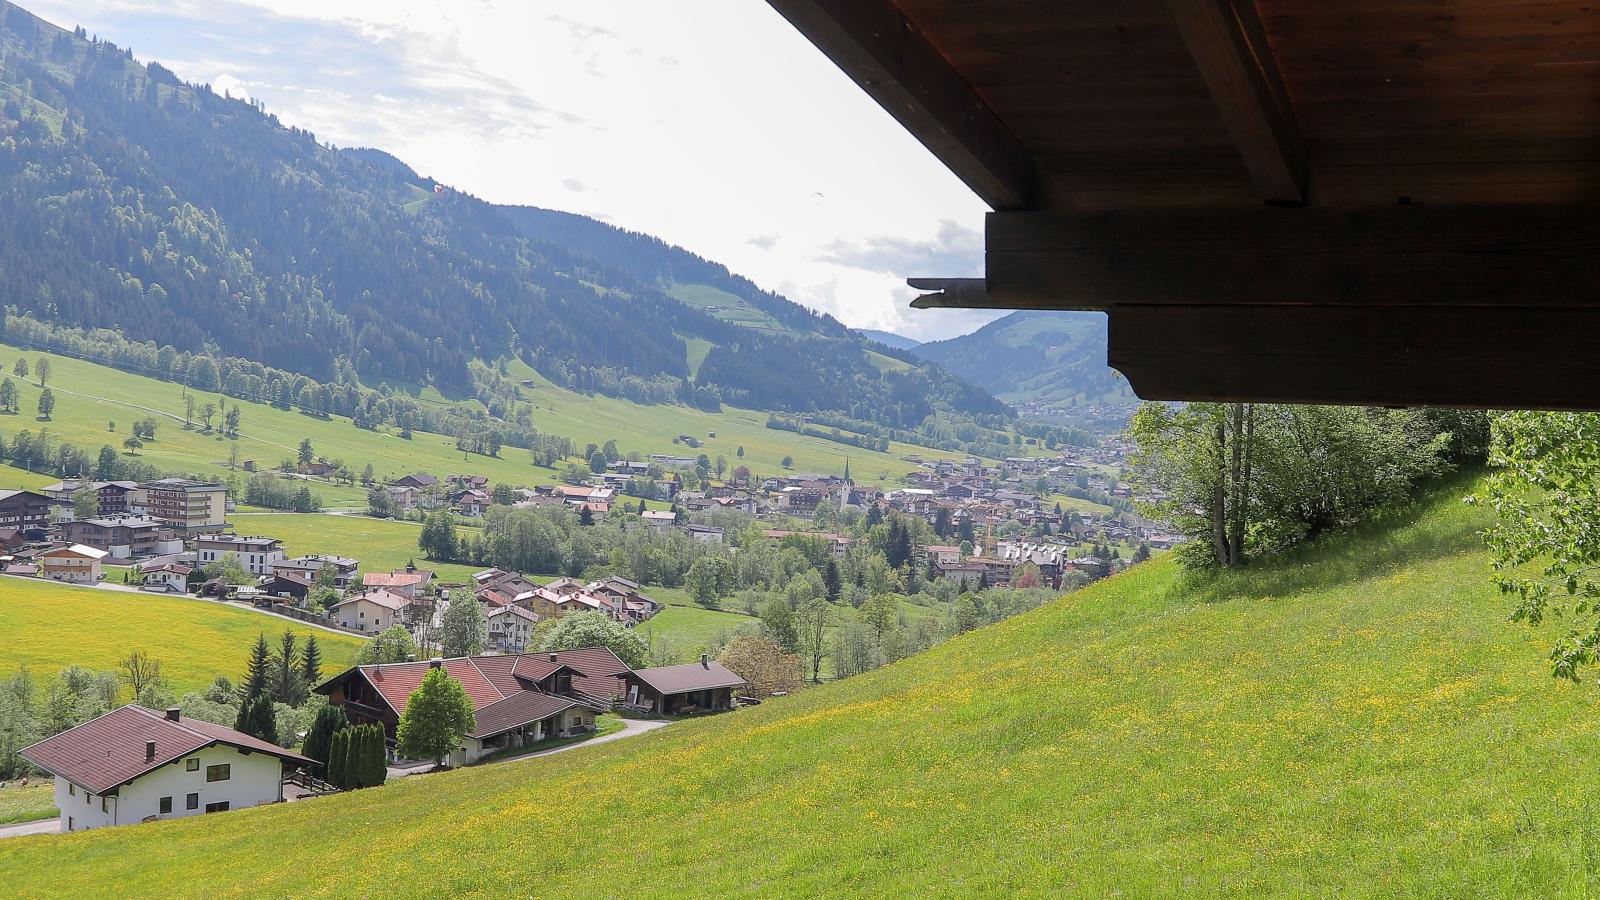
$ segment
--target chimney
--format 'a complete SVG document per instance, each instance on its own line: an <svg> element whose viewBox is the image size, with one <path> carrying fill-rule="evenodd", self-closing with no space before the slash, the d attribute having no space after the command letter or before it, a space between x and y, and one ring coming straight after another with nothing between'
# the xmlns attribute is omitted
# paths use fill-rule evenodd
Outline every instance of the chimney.
<svg viewBox="0 0 1600 900"><path fill-rule="evenodd" d="M156 740L146 740L146 761L149 762L154 760L156 751Z"/></svg>
<svg viewBox="0 0 1600 900"><path fill-rule="evenodd" d="M708 669L709 656L705 653L702 653L700 659L702 667Z"/></svg>
<svg viewBox="0 0 1600 900"><path fill-rule="evenodd" d="M558 662L558 654L555 652L549 652L549 661L553 663Z"/></svg>
<svg viewBox="0 0 1600 900"><path fill-rule="evenodd" d="M166 718L170 721L175 722L179 722L181 718L181 709L178 707L168 707L165 712Z"/></svg>
<svg viewBox="0 0 1600 900"><path fill-rule="evenodd" d="M443 659L440 657L434 657L430 659L429 664L430 668L435 669L441 668L443 664Z"/></svg>

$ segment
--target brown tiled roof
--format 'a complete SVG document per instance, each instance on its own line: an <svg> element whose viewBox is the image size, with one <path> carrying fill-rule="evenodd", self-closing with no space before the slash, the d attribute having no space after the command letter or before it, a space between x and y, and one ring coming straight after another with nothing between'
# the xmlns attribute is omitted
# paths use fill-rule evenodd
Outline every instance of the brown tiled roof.
<svg viewBox="0 0 1600 900"><path fill-rule="evenodd" d="M371 572L362 574L363 584L367 586L384 587L399 587L422 584L432 577L433 572L425 570L406 571L402 570L395 572Z"/></svg>
<svg viewBox="0 0 1600 900"><path fill-rule="evenodd" d="M580 705L575 700L531 691L522 691L503 700L478 709L475 713L475 727L470 736L476 738L487 738L525 724L543 719Z"/></svg>
<svg viewBox="0 0 1600 900"><path fill-rule="evenodd" d="M220 743L267 754L298 764L311 765L313 761L280 747L232 729L186 717L173 722L160 713L131 703L21 750L23 756L42 769L77 784L94 793L103 793L207 746ZM146 741L155 741L156 751L154 759L146 759Z"/></svg>
<svg viewBox="0 0 1600 900"><path fill-rule="evenodd" d="M594 647L556 652L556 661L552 664L547 653L450 658L443 661L444 670L463 684L476 710L531 689L521 679L536 682L562 666L570 667L574 671L573 686L578 690L605 697L621 695L622 685L619 676L631 670L608 647ZM430 661L356 666L318 686L318 692L357 670L377 691L397 715L403 714L407 701L428 671Z"/></svg>
<svg viewBox="0 0 1600 900"><path fill-rule="evenodd" d="M403 610L412 604L412 601L405 597L387 590L379 589L350 597L332 605L336 608L364 600L388 609L395 611Z"/></svg>
<svg viewBox="0 0 1600 900"><path fill-rule="evenodd" d="M714 660L673 666L636 670L631 675L663 694L674 694L706 689L743 686L747 682Z"/></svg>

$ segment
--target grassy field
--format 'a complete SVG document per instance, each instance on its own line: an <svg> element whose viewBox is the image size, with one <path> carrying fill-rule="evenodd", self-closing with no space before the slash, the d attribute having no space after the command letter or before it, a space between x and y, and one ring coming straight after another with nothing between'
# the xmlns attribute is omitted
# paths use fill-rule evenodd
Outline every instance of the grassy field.
<svg viewBox="0 0 1600 900"><path fill-rule="evenodd" d="M286 628L305 634L310 630L294 622L213 601L77 587L29 579L0 576L0 635L5 650L0 655L0 675L26 665L39 677L49 677L72 663L99 670L113 670L125 654L143 649L162 662L162 672L177 693L202 689L220 673L236 679L259 632L265 632L271 641ZM349 664L361 642L359 638L316 629L326 671L332 673Z"/></svg>
<svg viewBox="0 0 1600 900"><path fill-rule="evenodd" d="M362 516L280 513L241 513L230 517L238 532L277 538L284 541L287 555L327 554L348 556L359 560L362 573L397 570L413 560L420 568L430 569L444 582L461 582L481 567L433 563L424 558L417 546L421 524L398 520L383 520ZM467 528L458 528L458 535L470 534Z"/></svg>
<svg viewBox="0 0 1600 900"><path fill-rule="evenodd" d="M637 632L655 652L663 643L685 662L695 660L715 638L744 626L759 624L759 620L747 615L692 606L669 606L636 628ZM659 598L657 590L646 588L646 592Z"/></svg>
<svg viewBox="0 0 1600 900"><path fill-rule="evenodd" d="M57 817L58 811L55 805L53 779L36 779L24 788L17 780L0 787L0 825L26 822Z"/></svg>
<svg viewBox="0 0 1600 900"><path fill-rule="evenodd" d="M1600 888L1600 808L1593 799L1594 689L1551 680L1544 654L1559 624L1535 631L1506 623L1507 604L1486 581L1487 556L1476 544L1484 513L1460 504L1461 484L1388 522L1239 574L1188 578L1161 559L1024 615L966 635L891 667L751 708L529 763L402 779L381 789L194 820L0 842L0 864L16 897L95 893L114 883L124 895L425 895L506 893L524 889L540 848L581 833L645 833L605 875L604 893L619 896L838 895L1585 896ZM540 890L557 895L594 891L590 867L539 867ZM332 826L365 849L361 867L334 853L284 854L283 847L317 846ZM548 816L550 797L583 798Z"/></svg>
<svg viewBox="0 0 1600 900"><path fill-rule="evenodd" d="M899 458L912 452L931 458L959 456L898 443L883 454L766 427L767 413L729 407L716 414L674 406L640 406L621 399L586 396L551 384L520 362L511 364L512 376L535 383L522 391L534 406L534 423L541 431L570 437L580 444L616 439L624 452L725 456L729 468L740 463L736 450L745 447L744 463L763 474L779 474L783 457L793 457L795 471L841 473L848 456L857 480L895 479L915 467ZM57 398L53 419L43 422L34 415L40 390L35 380L17 378L20 414L0 416L0 435L8 439L18 431L47 429L55 438L95 452L106 443L121 449L134 420L152 415L161 422L155 441L147 441L139 457L164 469L221 478L235 473L228 466L232 441L183 427L184 387L79 360L0 344L0 371L9 373L19 355L32 367L41 355L52 360L48 385ZM357 473L368 463L383 480L416 471L445 474L464 470L487 475L494 481L526 485L556 481L558 472L533 466L526 452L506 447L499 458L462 455L451 437L419 432L409 441L388 433L355 429L346 418L323 419L243 401L239 458L271 467L293 456L300 439L309 437L318 456L341 460ZM331 505L364 505L365 489L315 482L312 487ZM699 450L673 443L678 434L690 434L706 442ZM412 389L420 400L441 404L450 403L433 391ZM236 404L231 398L196 392L197 402ZM10 475L0 470L0 484Z"/></svg>

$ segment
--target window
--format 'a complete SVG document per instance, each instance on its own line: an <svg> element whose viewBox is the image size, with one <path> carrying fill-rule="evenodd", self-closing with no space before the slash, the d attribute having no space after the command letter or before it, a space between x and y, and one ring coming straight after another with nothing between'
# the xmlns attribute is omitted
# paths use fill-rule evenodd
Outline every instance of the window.
<svg viewBox="0 0 1600 900"><path fill-rule="evenodd" d="M230 779L231 775L231 764L218 764L216 765L208 765L206 769L206 782L210 782L225 781Z"/></svg>
<svg viewBox="0 0 1600 900"><path fill-rule="evenodd" d="M75 785L69 782L69 796L75 796L76 792Z"/></svg>
<svg viewBox="0 0 1600 900"><path fill-rule="evenodd" d="M191 810L197 809L199 804L199 797L198 793L189 793L186 797L186 809Z"/></svg>
<svg viewBox="0 0 1600 900"><path fill-rule="evenodd" d="M198 758L191 758L186 760L186 770L191 772L198 771L200 762Z"/></svg>
<svg viewBox="0 0 1600 900"><path fill-rule="evenodd" d="M108 801L106 797L102 795L101 799L101 812L108 812Z"/></svg>
<svg viewBox="0 0 1600 900"><path fill-rule="evenodd" d="M222 801L218 802L206 803L205 812L210 813L228 811L229 805L229 801Z"/></svg>
<svg viewBox="0 0 1600 900"><path fill-rule="evenodd" d="M160 798L159 803L159 812L162 814L171 814L173 805L171 796L165 796Z"/></svg>

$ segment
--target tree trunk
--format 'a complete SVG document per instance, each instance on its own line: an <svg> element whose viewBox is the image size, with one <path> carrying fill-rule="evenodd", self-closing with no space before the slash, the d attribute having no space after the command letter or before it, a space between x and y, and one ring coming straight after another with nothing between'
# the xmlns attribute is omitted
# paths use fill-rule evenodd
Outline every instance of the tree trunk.
<svg viewBox="0 0 1600 900"><path fill-rule="evenodd" d="M1253 441L1254 410L1252 405L1236 403L1233 410L1232 483L1232 507L1230 514L1229 566L1237 566L1243 562L1243 552L1249 499L1250 457Z"/></svg>
<svg viewBox="0 0 1600 900"><path fill-rule="evenodd" d="M1213 498L1211 514L1214 548L1215 555L1219 564L1225 566L1229 565L1231 556L1229 549L1226 525L1227 478L1226 433L1226 421L1219 420L1215 427L1218 469L1213 481Z"/></svg>

